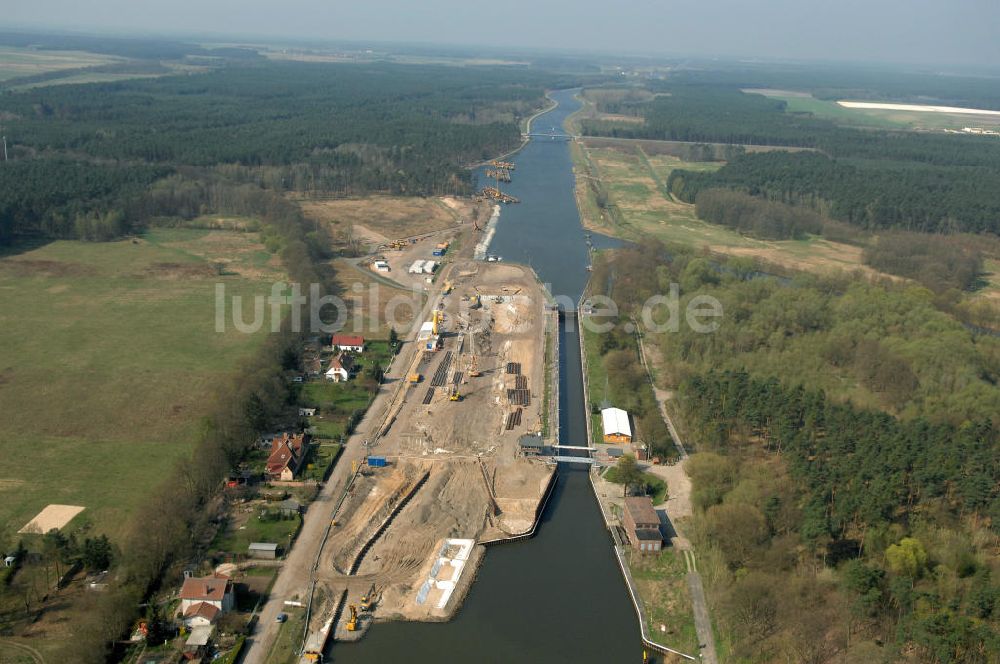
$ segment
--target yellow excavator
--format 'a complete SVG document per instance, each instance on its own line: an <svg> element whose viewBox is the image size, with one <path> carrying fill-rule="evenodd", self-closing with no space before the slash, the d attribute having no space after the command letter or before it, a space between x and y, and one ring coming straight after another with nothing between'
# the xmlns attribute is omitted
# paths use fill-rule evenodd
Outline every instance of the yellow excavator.
<svg viewBox="0 0 1000 664"><path fill-rule="evenodd" d="M462 396L459 391L457 387L454 387L449 397L450 401L457 402L462 401Z"/></svg>
<svg viewBox="0 0 1000 664"><path fill-rule="evenodd" d="M358 630L358 616L357 609L355 605L349 605L350 617L346 624L346 628L348 632L353 632Z"/></svg>
<svg viewBox="0 0 1000 664"><path fill-rule="evenodd" d="M361 597L360 608L361 612L370 612L374 607L376 600L376 587L373 583L368 592Z"/></svg>

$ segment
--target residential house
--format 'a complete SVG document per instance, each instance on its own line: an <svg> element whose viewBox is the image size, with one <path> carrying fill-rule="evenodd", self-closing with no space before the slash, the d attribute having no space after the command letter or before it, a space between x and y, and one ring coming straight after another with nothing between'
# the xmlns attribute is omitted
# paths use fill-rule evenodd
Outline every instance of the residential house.
<svg viewBox="0 0 1000 664"><path fill-rule="evenodd" d="M272 442L271 452L266 463L266 472L269 479L289 481L294 479L303 464L308 449L306 434L294 434L285 433L279 438L275 438Z"/></svg>
<svg viewBox="0 0 1000 664"><path fill-rule="evenodd" d="M624 410L617 408L606 408L601 411L603 430L603 439L605 443L629 443L632 439L632 431L630 426L628 413Z"/></svg>
<svg viewBox="0 0 1000 664"><path fill-rule="evenodd" d="M219 574L214 574L206 577L196 577L190 576L185 579L179 594L181 602L180 609L185 625L189 628L212 625L220 614L230 611L234 605L234 590L232 580L227 576Z"/></svg>
<svg viewBox="0 0 1000 664"><path fill-rule="evenodd" d="M331 344L333 351L348 351L354 353L363 353L365 345L365 340L363 336L345 335L333 335Z"/></svg>
<svg viewBox="0 0 1000 664"><path fill-rule="evenodd" d="M657 552L661 550L663 540L660 528L660 521L650 499L646 496L626 497L623 512L623 523L630 542L634 549L643 552Z"/></svg>
<svg viewBox="0 0 1000 664"><path fill-rule="evenodd" d="M298 410L299 416L304 417L315 417L317 408L300 407Z"/></svg>
<svg viewBox="0 0 1000 664"><path fill-rule="evenodd" d="M345 353L341 353L336 357L331 360L330 368L326 371L326 379L335 382L345 382L349 380L354 366L354 361L352 356Z"/></svg>

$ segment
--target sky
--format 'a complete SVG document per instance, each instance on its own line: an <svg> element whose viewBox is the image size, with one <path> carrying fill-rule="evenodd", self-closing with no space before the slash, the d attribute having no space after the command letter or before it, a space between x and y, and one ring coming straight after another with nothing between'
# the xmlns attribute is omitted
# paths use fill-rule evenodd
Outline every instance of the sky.
<svg viewBox="0 0 1000 664"><path fill-rule="evenodd" d="M611 53L741 57L804 60L836 60L953 65L995 65L1000 59L1000 0L505 0L501 2L473 2L469 0L149 0L33 0L0 9L0 25L95 32L104 31L168 35L191 33L234 36L444 44Z"/></svg>

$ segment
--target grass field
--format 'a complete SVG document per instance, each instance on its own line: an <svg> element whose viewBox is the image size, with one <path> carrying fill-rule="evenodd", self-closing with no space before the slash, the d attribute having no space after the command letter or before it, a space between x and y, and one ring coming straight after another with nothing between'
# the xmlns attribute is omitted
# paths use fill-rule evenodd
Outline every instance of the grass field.
<svg viewBox="0 0 1000 664"><path fill-rule="evenodd" d="M674 242L729 255L755 258L792 269L819 272L842 270L859 270L873 274L872 270L862 265L862 248L813 237L803 240L765 241L747 237L721 226L707 223L697 218L694 206L674 200L663 188L672 170L679 168L694 170L714 170L722 165L717 162L686 162L669 155L647 155L637 150L627 151L615 148L586 148L586 156L608 194L609 205L617 207L616 223L609 223L608 218L594 229L626 239L638 241L651 236L665 242ZM582 216L594 215L592 202L581 204Z"/></svg>
<svg viewBox="0 0 1000 664"><path fill-rule="evenodd" d="M47 51L24 48L6 47L0 47L0 82L16 78L41 74L56 71L71 70L108 64L121 61L121 59L113 56L73 51Z"/></svg>
<svg viewBox="0 0 1000 664"><path fill-rule="evenodd" d="M890 129L959 129L970 126L996 127L1000 122L1000 118L940 112L924 112L904 110L864 109L844 107L831 100L821 100L807 94L778 90L760 90L755 92L774 99L786 101L788 113L810 113L817 117L828 119L841 124Z"/></svg>
<svg viewBox="0 0 1000 664"><path fill-rule="evenodd" d="M264 339L264 332L254 335L237 333L230 323L225 333L215 332L215 283L224 283L228 294L252 295L270 293L270 279L281 274L252 234L189 230L161 230L134 242L92 243L60 241L0 259L0 349L0 398L5 416L0 421L0 455L9 461L0 473L0 519L20 527L50 502L85 506L86 510L70 524L92 523L96 531L119 536L134 506L166 476L177 459L188 453L219 379L236 372L242 359L249 357ZM216 265L226 265L221 277Z"/></svg>
<svg viewBox="0 0 1000 664"><path fill-rule="evenodd" d="M686 568L680 553L672 549L666 549L656 556L635 554L630 559L630 570L645 605L649 630L654 640L685 653L699 653L697 634L695 627L690 594L686 581Z"/></svg>
<svg viewBox="0 0 1000 664"><path fill-rule="evenodd" d="M235 529L229 528L218 536L212 544L212 549L237 554L245 554L250 543L255 542L267 542L279 544L283 554L287 553L301 523L301 519L298 515L291 518L277 518L273 515L269 517L255 514L249 517L243 526Z"/></svg>

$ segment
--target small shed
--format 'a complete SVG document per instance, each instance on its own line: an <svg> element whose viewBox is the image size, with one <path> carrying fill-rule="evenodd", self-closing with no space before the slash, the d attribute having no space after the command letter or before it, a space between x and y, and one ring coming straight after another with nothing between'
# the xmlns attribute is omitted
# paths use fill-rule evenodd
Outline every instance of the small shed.
<svg viewBox="0 0 1000 664"><path fill-rule="evenodd" d="M254 542L249 544L248 549L248 553L250 557L260 559L276 559L278 555L278 544L274 543Z"/></svg>
<svg viewBox="0 0 1000 664"><path fill-rule="evenodd" d="M184 646L184 655L186 659L192 660L203 656L206 654L214 629L214 625L194 626Z"/></svg>
<svg viewBox="0 0 1000 664"><path fill-rule="evenodd" d="M280 502L277 507L283 517L292 517L301 514L302 510L302 505L297 500L290 498Z"/></svg>
<svg viewBox="0 0 1000 664"><path fill-rule="evenodd" d="M608 447L607 452L608 456L612 458L619 458L623 456L623 452L622 448Z"/></svg>
<svg viewBox="0 0 1000 664"><path fill-rule="evenodd" d="M4 567L12 567L16 565L17 559L14 555L8 555L3 558L3 563Z"/></svg>

